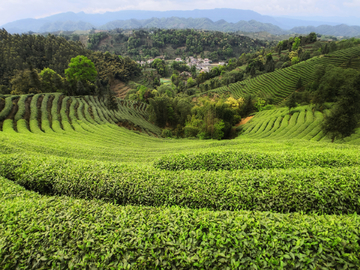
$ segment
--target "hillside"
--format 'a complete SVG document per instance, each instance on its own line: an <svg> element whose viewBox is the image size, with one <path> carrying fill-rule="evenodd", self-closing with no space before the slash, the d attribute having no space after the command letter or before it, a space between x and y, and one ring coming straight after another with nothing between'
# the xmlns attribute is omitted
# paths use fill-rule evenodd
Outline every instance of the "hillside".
<svg viewBox="0 0 360 270"><path fill-rule="evenodd" d="M280 102L296 90L296 84L300 77L303 82L304 86L314 79L314 72L317 65L331 65L346 67L350 63L351 68L359 69L359 59L360 47L356 46L348 49L341 50L325 55L318 57L314 57L308 60L299 63L290 67L275 70L274 72L268 73L252 78L209 91L209 92L222 93L228 93L237 98L243 97L250 94L265 99L272 99L276 103Z"/></svg>
<svg viewBox="0 0 360 270"><path fill-rule="evenodd" d="M273 110L263 111L255 114L253 118L243 126L243 132L241 136L254 139L272 139L277 140L298 139L314 141L329 142L331 141L327 135L320 129L324 119L329 115L330 111L325 109L323 112L317 111L312 105L308 105L295 108L289 111L289 108L281 108ZM358 128L356 132L351 136L345 139L346 143L360 145L360 128Z"/></svg>
<svg viewBox="0 0 360 270"><path fill-rule="evenodd" d="M139 60L143 60L159 56L173 60L178 57L202 55L210 58L215 61L219 59L226 59L232 57L238 57L244 53L253 52L264 48L268 48L276 45L276 42L256 39L248 37L242 34L229 33L225 33L217 31L205 31L190 29L158 29L127 30L117 29L113 31L89 34L88 38L84 39L84 43L89 49L104 52L108 51L120 55L129 56L133 59ZM67 37L71 38L72 34Z"/></svg>
<svg viewBox="0 0 360 270"><path fill-rule="evenodd" d="M266 132L272 132L261 121L278 119L285 113L282 109L260 112L246 126L246 134L234 140L170 140L151 137L152 125L142 119L144 105L137 107L119 101L119 112L109 112L101 101L90 96L79 98L62 96L57 93L31 96L8 97L0 110L2 125L0 139L0 268L71 268L75 269L94 268L111 269L115 268L162 269L183 268L225 269L229 268L250 269L255 266L260 269L293 268L309 269L330 267L341 268L348 266L355 269L360 267L360 212L359 191L360 177L359 146L352 145L292 139L290 130L300 134L309 129L310 108L304 107L292 112L289 126L285 120L281 122L282 129L273 129L283 137L265 137ZM116 124L126 117L145 132L131 131ZM263 139L252 139L251 135L263 135Z"/></svg>
<svg viewBox="0 0 360 270"><path fill-rule="evenodd" d="M39 134L44 132L57 133L62 133L65 131L79 131L77 132L91 131L95 125L101 125L114 124L153 136L160 136L160 129L146 121L147 116L146 113L147 104L123 100L118 99L118 104L119 110L115 111L108 110L104 100L97 97L89 96L85 96L78 98L65 96L60 93L52 93L50 94L44 94L13 96L7 97L0 102L0 130L12 130L21 133L27 133L31 132Z"/></svg>
<svg viewBox="0 0 360 270"><path fill-rule="evenodd" d="M336 36L349 37L353 37L360 36L360 26L351 26L344 24L340 24L335 26L325 25L321 25L316 27L312 26L302 27L296 27L291 29L291 31L296 33L303 34L308 34L312 32L321 33L319 34Z"/></svg>
<svg viewBox="0 0 360 270"><path fill-rule="evenodd" d="M122 20L112 21L106 24L99 27L99 29L110 30L119 28L124 29L152 28L171 29L197 29L227 32L241 31L246 32L260 32L265 31L271 34L282 35L289 34L289 32L269 23L264 23L258 22L254 20L246 21L242 20L235 23L229 23L224 20L215 21L205 18L186 18L173 17L169 18L153 18L145 20L137 20L133 19L129 20Z"/></svg>

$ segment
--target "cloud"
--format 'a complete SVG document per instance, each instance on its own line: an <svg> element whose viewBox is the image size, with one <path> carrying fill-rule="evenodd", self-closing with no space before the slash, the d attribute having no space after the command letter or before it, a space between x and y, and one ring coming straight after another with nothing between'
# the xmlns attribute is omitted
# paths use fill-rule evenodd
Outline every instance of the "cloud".
<svg viewBox="0 0 360 270"><path fill-rule="evenodd" d="M360 0L352 0L354 1L346 2L343 4L347 7L352 7L350 8L355 7L360 7Z"/></svg>
<svg viewBox="0 0 360 270"><path fill-rule="evenodd" d="M345 16L350 15L357 16L360 12L360 0L349 0L345 2L338 0L300 0L296 1L282 0L120 0L104 0L100 1L96 0L64 0L60 1L42 0L3 0L0 7L0 25L13 21L26 18L40 18L59 13L71 11L73 12L98 13L103 13L108 11L131 10L157 10L161 11L170 10L185 10L202 9L225 8L231 8L252 10L265 15L309 16Z"/></svg>

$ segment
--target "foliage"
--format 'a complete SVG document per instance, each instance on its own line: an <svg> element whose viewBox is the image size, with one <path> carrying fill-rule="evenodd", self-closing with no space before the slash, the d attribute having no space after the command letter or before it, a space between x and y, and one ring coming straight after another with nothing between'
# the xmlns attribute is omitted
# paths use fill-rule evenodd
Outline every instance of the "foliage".
<svg viewBox="0 0 360 270"><path fill-rule="evenodd" d="M192 137L197 136L203 139L209 138L216 139L220 139L224 137L229 138L231 135L231 129L241 118L239 115L241 109L240 107L240 103L232 98L226 100L221 98L212 100L208 98L200 98L191 110L191 115L188 115L188 119L185 128L184 126L185 136Z"/></svg>
<svg viewBox="0 0 360 270"><path fill-rule="evenodd" d="M69 68L65 70L65 75L68 81L73 84L79 82L86 83L95 81L97 74L94 63L86 57L82 55L80 55L76 57L71 59L69 64Z"/></svg>
<svg viewBox="0 0 360 270"><path fill-rule="evenodd" d="M158 73L162 76L165 77L167 73L167 68L165 64L165 61L161 59L156 59L152 62L151 66L155 68Z"/></svg>
<svg viewBox="0 0 360 270"><path fill-rule="evenodd" d="M170 96L172 92L168 87L164 86L164 87L159 88L159 94L153 98L149 99L149 105L148 110L150 114L149 120L153 122L158 126L162 128L169 126L175 128L179 125L184 126L186 121L187 117L190 113L192 105L187 98L182 98L178 97L174 98Z"/></svg>
<svg viewBox="0 0 360 270"><path fill-rule="evenodd" d="M330 116L327 117L323 125L323 130L330 135L333 142L336 137L343 138L351 135L355 130L359 123L360 117L360 75L358 72L354 77L346 78L339 90L339 96L337 97L337 101L331 112ZM351 74L355 74L352 71ZM342 74L337 74L340 76Z"/></svg>
<svg viewBox="0 0 360 270"><path fill-rule="evenodd" d="M321 79L317 79L316 72L322 71L319 65L328 66L333 65L339 67L343 65L351 58L353 58L359 54L359 47L353 47L348 49L336 51L328 54L324 57L320 58L312 58L294 65L282 68L266 74L260 74L254 78L249 78L229 85L229 87L223 86L210 91L219 94L226 93L230 93L236 98L244 97L250 94L255 97L259 97L265 100L269 99L273 99L274 104L278 104L296 90L297 81L300 75L304 86L314 84L311 88L316 90L318 86L317 82ZM335 74L332 79L328 80L329 85L331 81L337 80L338 76ZM285 61L284 65L288 65ZM309 90L314 91L308 88Z"/></svg>
<svg viewBox="0 0 360 270"><path fill-rule="evenodd" d="M136 62L126 57L121 59L114 55L91 51L83 48L82 44L78 42L68 41L64 38L51 35L44 36L40 35L11 35L4 28L0 32L0 50L3 54L0 54L0 85L3 85L3 89L11 90L15 93L30 93L47 92L50 88L57 91L61 89L56 81L54 86L49 86L48 82L44 85L45 89L37 82L35 71L39 72L48 68L52 70L62 77L65 77L64 71L68 66L71 59L82 55L88 58L94 63L101 81L104 86L108 83L108 79L109 72L113 74L114 78L127 82L130 78L140 75L141 71ZM71 86L64 82L62 86L64 91L71 93L76 91L76 82ZM92 94L95 90L85 86L87 92ZM11 84L12 79L15 85Z"/></svg>
<svg viewBox="0 0 360 270"><path fill-rule="evenodd" d="M42 92L46 93L59 92L63 91L63 78L53 70L49 68L46 68L41 71L39 75L41 79L41 88Z"/></svg>
<svg viewBox="0 0 360 270"><path fill-rule="evenodd" d="M251 38L231 32L207 31L191 29L165 29L151 28L146 29L133 30L129 36L128 30L118 29L106 33L99 33L90 35L88 41L91 49L98 50L105 52L110 50L111 52L119 55L130 56L137 60L147 60L148 56L155 57L166 54L173 59L177 57L202 55L207 58L217 61L239 56L243 53L247 53L265 47L269 47L275 43ZM185 66L174 64L181 69ZM105 44L99 45L102 39Z"/></svg>
<svg viewBox="0 0 360 270"><path fill-rule="evenodd" d="M177 207L165 208L154 208L134 206L119 207L98 201L77 200L70 197L46 197L24 189L4 178L0 178L0 222L5 229L2 233L4 245L0 253L0 265L3 269L19 267L46 268L71 268L75 269L96 268L110 269L119 268L153 269L160 268L188 268L197 267L207 269L217 269L232 268L247 269L254 267L265 269L280 267L309 269L331 265L338 268L348 265L356 268L359 264L358 256L359 250L357 231L360 222L356 216L307 216L297 213L284 215L266 212L214 212L207 210L194 210ZM343 254L340 261L337 254Z"/></svg>
<svg viewBox="0 0 360 270"><path fill-rule="evenodd" d="M255 266L260 269L289 268L313 269L320 268L359 268L359 178L359 147L355 138L349 139L352 144L329 144L320 129L320 116L326 115L307 106L298 108L289 115L286 108L259 111L243 128L244 132L239 139L218 141L160 139L153 136L162 132L146 120L146 103L118 99L119 111L108 111L105 100L93 96L65 97L60 93L7 97L6 104L0 103L1 124L0 141L0 173L9 179L0 178L0 268L72 268L76 269L97 268L109 269L114 268L154 269L159 268L249 269ZM199 169L169 171L152 167L158 159L180 166L190 165ZM30 118L30 126L26 125L26 115L12 118L14 106L23 107ZM247 100L231 98L223 101L229 107L240 107ZM309 133L308 140L288 140L305 133ZM263 136L271 139L258 140ZM6 112L1 109L5 104ZM255 139L248 139L253 134Z"/></svg>
<svg viewBox="0 0 360 270"><path fill-rule="evenodd" d="M41 93L40 80L38 72L35 70L31 71L30 69L26 69L26 70L19 71L12 79L10 82L12 86L12 89L11 94L15 95L33 93Z"/></svg>
<svg viewBox="0 0 360 270"><path fill-rule="evenodd" d="M341 168L344 166L359 165L356 154L346 158L344 154L327 153L308 155L309 159L289 153L275 156L257 153L229 152L207 152L194 155L179 155L165 156L154 165L160 168L181 171L188 169L207 171L200 172L184 171L180 179L177 172L165 171L154 169L143 172L136 170L133 166L104 164L96 164L96 162L66 161L60 158L45 158L12 156L2 158L0 174L31 190L48 195L63 195L76 198L97 199L122 205L140 205L153 206L176 205L195 209L204 208L215 210L230 210L273 211L281 213L298 212L311 213L316 212L324 214L347 214L360 213L359 209L360 203L358 199L359 193L352 190L360 183L359 166ZM260 169L277 168L288 168L303 167L287 171L275 170L240 172L233 169ZM320 168L305 169L311 164L330 167L326 169ZM253 199L257 197L257 204L252 204ZM70 189L66 188L71 183L75 185ZM296 186L298 190L291 190L291 186ZM223 170L218 172L208 172L212 170ZM352 174L351 180L345 177ZM319 183L314 186L315 180ZM133 197L129 194L138 194ZM310 194L319 194L314 196Z"/></svg>
<svg viewBox="0 0 360 270"><path fill-rule="evenodd" d="M297 105L296 100L296 96L293 92L293 95L292 93L286 102L285 104L289 109L289 113L291 109L296 107Z"/></svg>
<svg viewBox="0 0 360 270"><path fill-rule="evenodd" d="M295 37L294 41L292 45L292 50L295 51L299 48L301 40L299 37Z"/></svg>

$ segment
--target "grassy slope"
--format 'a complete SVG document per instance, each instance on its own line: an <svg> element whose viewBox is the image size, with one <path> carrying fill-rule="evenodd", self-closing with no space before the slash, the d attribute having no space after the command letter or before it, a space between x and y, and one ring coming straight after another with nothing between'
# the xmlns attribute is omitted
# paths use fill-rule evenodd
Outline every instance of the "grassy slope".
<svg viewBox="0 0 360 270"><path fill-rule="evenodd" d="M300 139L314 141L328 142L332 141L321 131L321 125L324 118L330 111L326 110L323 112L315 111L311 105L308 105L295 108L290 111L286 108L282 108L264 111L258 113L248 122L243 127L243 132L241 137L255 139L283 140L296 139ZM338 143L344 143L358 145L360 142L360 129L357 129L354 134L342 140L337 140Z"/></svg>
<svg viewBox="0 0 360 270"><path fill-rule="evenodd" d="M354 63L350 66L353 67L358 63L358 56L360 52L360 46L350 48L342 50L326 55L319 57L315 57L287 68L277 70L274 72L261 75L251 79L231 84L228 87L224 86L210 91L210 92L223 93L225 92L230 93L237 98L250 94L266 99L271 97L277 103L281 101L297 89L295 87L299 77L301 77L304 85L305 85L313 80L315 66L319 64L326 65L344 66L348 63L349 59L354 59Z"/></svg>
<svg viewBox="0 0 360 270"><path fill-rule="evenodd" d="M0 173L14 181L0 178L0 265L2 269L18 267L68 268L83 269L87 266L106 269L124 269L128 267L143 269L198 268L213 269L238 268L249 269L257 267L263 269L293 268L310 269L325 267L332 269L347 266L355 269L359 267L360 247L360 221L357 215L338 215L310 214L321 205L317 200L325 200L323 213L329 213L339 206L360 213L354 199L359 197L354 193L359 180L358 172L359 152L358 146L343 144L331 144L326 141L292 140L295 133L300 139L317 137L309 121L321 116L311 114L308 107L297 108L290 117L284 109L261 112L245 125L245 135L229 141L165 140L120 127L113 123L127 117L144 130L150 131L151 127L141 116L144 107L130 109L131 105L124 105L118 114L110 113L102 103L92 97L60 99L60 95L54 95L53 104L59 104L50 111L51 121L46 121L46 105L38 106L34 96L30 116L19 114L15 132L13 119L5 119L0 137ZM226 151L237 151L250 156L264 155L263 164L275 161L279 163L284 156L297 157L296 162L288 169L238 169L218 172L181 170L172 172L154 168L153 163L164 156L222 153ZM334 161L322 168L318 167L303 169L301 159L330 157ZM308 214L293 211L299 207L298 200L306 203ZM351 157L350 167L337 167L345 157ZM37 191L53 195L47 196L25 190L13 181ZM31 133L26 124L27 117L33 121L31 125L34 129ZM50 93L42 102L51 100ZM333 206L326 205L326 200L331 200ZM285 191L279 194L278 184ZM222 211L222 209L236 209L236 211ZM39 119L38 112L43 110Z"/></svg>

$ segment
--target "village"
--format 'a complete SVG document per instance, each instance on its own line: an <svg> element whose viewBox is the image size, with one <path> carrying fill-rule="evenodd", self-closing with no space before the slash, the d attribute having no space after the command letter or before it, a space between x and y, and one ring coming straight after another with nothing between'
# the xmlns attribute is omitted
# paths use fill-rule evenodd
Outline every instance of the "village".
<svg viewBox="0 0 360 270"><path fill-rule="evenodd" d="M205 58L197 58L190 56L191 57L186 57L184 61L182 58L177 58L174 60L170 60L172 63L172 61L181 62L185 62L187 66L191 67L195 66L197 71L202 72L209 72L213 66L225 65L225 62L212 63L211 59ZM152 59L148 59L147 61L138 61L136 62L142 66L146 66L149 65L156 59L160 59L165 60L163 56L159 56Z"/></svg>

